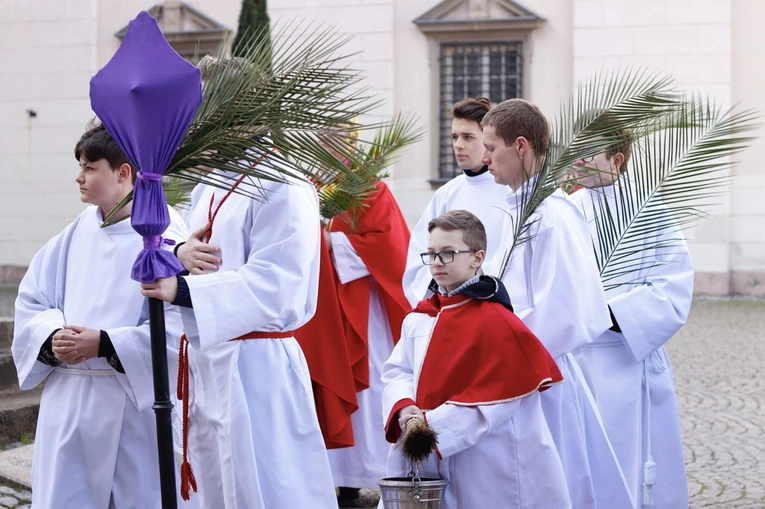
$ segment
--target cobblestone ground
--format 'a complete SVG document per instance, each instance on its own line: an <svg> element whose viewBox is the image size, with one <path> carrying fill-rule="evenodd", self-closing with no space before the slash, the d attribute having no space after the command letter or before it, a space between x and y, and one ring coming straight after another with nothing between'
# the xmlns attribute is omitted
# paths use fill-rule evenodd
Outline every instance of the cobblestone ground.
<svg viewBox="0 0 765 509"><path fill-rule="evenodd" d="M736 508L765 509L765 393L765 301L731 301L697 300L693 305L688 323L670 342L667 347L674 368L685 450L691 509L704 508L731 509Z"/></svg>
<svg viewBox="0 0 765 509"><path fill-rule="evenodd" d="M684 440L691 509L711 508L720 509L765 509L765 381L765 301L723 300L702 300L694 301L688 323L667 345L674 368ZM28 509L31 495L29 491L0 486L0 508Z"/></svg>
<svg viewBox="0 0 765 509"><path fill-rule="evenodd" d="M20 490L4 486L0 486L0 508L30 509L31 497L31 492L24 490Z"/></svg>

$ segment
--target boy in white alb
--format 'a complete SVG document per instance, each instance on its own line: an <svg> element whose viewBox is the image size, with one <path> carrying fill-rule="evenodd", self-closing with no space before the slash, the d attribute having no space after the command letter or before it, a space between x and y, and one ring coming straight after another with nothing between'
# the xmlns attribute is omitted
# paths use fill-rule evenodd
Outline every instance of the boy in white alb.
<svg viewBox="0 0 765 509"><path fill-rule="evenodd" d="M485 230L475 215L463 210L453 210L429 222L430 239L421 260L430 267L434 295L420 303L404 320L401 338L383 369L383 410L387 420L386 435L390 442L396 442L409 419L415 417L425 420L439 434L437 450L419 466L419 476L448 479L443 509L479 508L562 509L571 508L562 467L542 412L540 392L561 381L560 371L541 343L513 313L504 286L495 278L477 275L484 257L486 244ZM387 474L392 477L406 476L413 468L395 446L389 453Z"/></svg>
<svg viewBox="0 0 765 509"><path fill-rule="evenodd" d="M507 191L506 186L497 184L481 160L484 152L481 122L484 116L491 108L491 102L486 98L468 98L456 103L453 108L452 136L454 153L459 167L463 169L461 174L455 177L437 190L413 230L408 249L406 270L403 281L403 286L407 297L412 307L428 295L428 286L431 279L429 271L421 262L419 254L426 250L429 235L427 229L429 221L450 210L461 209L470 211L480 219L486 229L487 239L486 259L491 260L500 243L506 205L504 198Z"/></svg>
<svg viewBox="0 0 765 509"><path fill-rule="evenodd" d="M104 215L132 190L136 172L112 136L100 125L83 134L74 151L81 168L77 180L82 201L91 204L76 220L46 244L34 258L20 286L16 304L15 327L12 350L21 389L31 389L47 378L42 396L35 440L32 474L33 508L100 509L111 507L146 509L161 508L155 415L151 407L154 400L147 302L130 276L133 263L144 245L141 236L132 229L128 218L132 204L128 204L113 217L117 224L102 227ZM180 317L176 308L166 309L166 323L170 376L176 372ZM188 235L181 218L170 208L171 223L165 234L168 239L181 240Z"/></svg>
<svg viewBox="0 0 765 509"><path fill-rule="evenodd" d="M539 175L550 137L548 121L538 107L523 99L510 99L493 108L483 119L485 153L484 160L497 183L508 186L507 200L508 216L501 246L485 272L502 277L517 315L542 342L558 364L566 382L542 394L542 407L563 464L574 509L608 507L604 502L617 500L618 504L609 507L632 507L634 503L605 432L596 406L578 365L570 352L593 341L612 326L584 218L562 190L558 189L540 204L530 219L530 228L518 242L503 274L499 274L502 263L514 242L514 226L520 222L520 213Z"/></svg>
<svg viewBox="0 0 765 509"><path fill-rule="evenodd" d="M265 181L216 169L194 188L187 222L193 233L187 242L176 249L176 255L191 275L159 279L154 283L142 285L143 294L180 305L185 337L180 341L182 361L179 383L188 393L179 395L189 412L184 411L184 462L181 468L181 492L186 497L197 488L202 509L285 509L318 507L330 509L337 506L330 467L316 413L307 362L292 332L313 317L317 302L319 257L319 201L313 185L305 180L281 176L275 169L269 151L259 154L253 169L273 174L274 179ZM211 57L201 63L203 83L227 68ZM220 189L220 182L233 182L230 190Z"/></svg>
<svg viewBox="0 0 765 509"><path fill-rule="evenodd" d="M291 333L309 320L315 311L318 282L318 198L310 182L291 179L289 183L253 181L246 176L238 187L253 194L261 187L266 198L260 201L203 183L193 190L189 226L197 233L176 252L187 269L192 268L188 258L204 231L211 231L210 244L218 248L221 262L216 272L163 279L144 285L144 294L180 304L184 328L188 342L189 387L188 456L194 471L202 508L250 508L337 507L327 455L314 408L309 372L302 351ZM218 181L237 177L217 170L208 178ZM208 227L208 214L215 218Z"/></svg>
<svg viewBox="0 0 765 509"><path fill-rule="evenodd" d="M642 244L642 250L619 262L624 267L630 257L633 271L608 280L606 294L614 325L592 343L576 351L575 355L597 402L608 434L638 507L649 506L659 509L688 507L688 493L680 426L671 363L663 346L686 321L692 303L694 268L685 241L666 208L664 212L665 228L628 240L634 246ZM632 147L629 132L614 132L614 144L604 152L586 160L579 160L574 172L577 184L585 187L570 196L587 218L594 243L598 243L596 218L610 210L612 214L626 202L644 203L647 197L625 174Z"/></svg>

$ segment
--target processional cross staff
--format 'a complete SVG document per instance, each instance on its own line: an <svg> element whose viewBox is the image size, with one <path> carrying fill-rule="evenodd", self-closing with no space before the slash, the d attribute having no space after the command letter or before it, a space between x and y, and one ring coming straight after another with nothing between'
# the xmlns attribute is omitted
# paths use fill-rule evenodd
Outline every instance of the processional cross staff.
<svg viewBox="0 0 765 509"><path fill-rule="evenodd" d="M184 269L173 253L162 249L165 242L162 235L171 222L162 184L162 176L171 162L187 131L202 100L201 71L176 53L166 40L153 17L143 10L130 24L122 44L113 57L92 79L90 85L91 107L138 170L134 191L131 224L144 240L144 247L134 263L131 278L145 284L181 273ZM153 406L156 415L160 482L163 509L177 508L172 428L172 406L169 390L166 337L163 301L149 297L149 311L155 402Z"/></svg>

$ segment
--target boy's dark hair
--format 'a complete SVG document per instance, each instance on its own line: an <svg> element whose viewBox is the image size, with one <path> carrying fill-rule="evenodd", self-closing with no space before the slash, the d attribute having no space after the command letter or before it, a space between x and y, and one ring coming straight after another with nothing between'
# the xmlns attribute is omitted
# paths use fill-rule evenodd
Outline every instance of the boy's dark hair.
<svg viewBox="0 0 765 509"><path fill-rule="evenodd" d="M88 130L82 136L76 145L74 151L75 158L79 162L82 157L91 162L95 162L101 159L105 159L113 170L117 170L122 164L128 164L131 169L131 174L133 183L135 182L136 174L136 170L134 166L106 128L102 124L90 122Z"/></svg>
<svg viewBox="0 0 765 509"><path fill-rule="evenodd" d="M548 149L550 138L550 129L547 119L538 107L530 102L519 98L515 98L504 101L489 111L482 121L482 125L495 127L496 133L508 146L515 142L518 137L522 136L526 138L537 156L543 157Z"/></svg>
<svg viewBox="0 0 765 509"><path fill-rule="evenodd" d="M487 246L487 240L485 228L480 219L470 212L466 210L459 209L450 211L431 220L428 224L428 233L437 228L447 231L452 231L457 230L462 231L463 240L471 250L477 251L481 250L485 251Z"/></svg>
<svg viewBox="0 0 765 509"><path fill-rule="evenodd" d="M455 103L452 112L452 117L456 119L462 119L474 121L480 125L485 115L492 107L491 102L488 98L482 97L476 98L467 98Z"/></svg>

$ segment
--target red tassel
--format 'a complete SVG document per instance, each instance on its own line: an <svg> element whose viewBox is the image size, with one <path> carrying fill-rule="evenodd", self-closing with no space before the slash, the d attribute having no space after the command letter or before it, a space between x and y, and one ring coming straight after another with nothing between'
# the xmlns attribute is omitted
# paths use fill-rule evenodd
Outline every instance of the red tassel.
<svg viewBox="0 0 765 509"><path fill-rule="evenodd" d="M197 484L190 464L188 460L188 436L189 414L189 361L188 354L189 344L188 339L184 333L180 338L179 351L179 364L176 397L183 402L182 419L183 461L180 468L181 484L180 488L182 499L188 501L190 498L190 489L197 493ZM212 227L216 216L222 205L239 185L247 174L242 174L222 199L213 213L214 193L211 197L208 212L209 227L202 240L208 243L212 235ZM253 167L266 157L267 153L264 153L253 166Z"/></svg>
<svg viewBox="0 0 765 509"><path fill-rule="evenodd" d="M180 480L181 484L180 488L182 500L188 501L190 498L190 489L197 493L197 484L190 463L185 459L181 466L181 478Z"/></svg>
<svg viewBox="0 0 765 509"><path fill-rule="evenodd" d="M178 400L186 400L186 389L188 385L188 351L189 343L185 333L180 337L178 364L178 375L176 391Z"/></svg>
<svg viewBox="0 0 765 509"><path fill-rule="evenodd" d="M181 481L181 485L180 489L182 498L187 501L190 499L190 487L195 493L197 489L196 481L190 464L188 460L188 435L189 413L189 376L188 353L189 343L185 333L181 338L179 348L179 364L177 388L177 398L183 402L182 417L182 436L183 460L180 471Z"/></svg>

